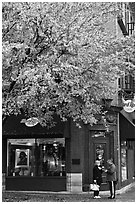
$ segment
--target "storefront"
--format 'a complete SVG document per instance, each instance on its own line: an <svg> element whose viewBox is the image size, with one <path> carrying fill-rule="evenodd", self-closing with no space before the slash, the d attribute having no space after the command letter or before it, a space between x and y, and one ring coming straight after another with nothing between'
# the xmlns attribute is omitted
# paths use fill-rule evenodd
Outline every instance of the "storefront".
<svg viewBox="0 0 137 204"><path fill-rule="evenodd" d="M134 181L135 177L135 126L126 116L123 111L122 111L119 116L120 124L119 122L120 132L120 157L121 161L120 165L120 169L121 179L120 177L121 182L121 186L124 186Z"/></svg>
<svg viewBox="0 0 137 204"><path fill-rule="evenodd" d="M107 131L104 124L101 120L94 126L85 125L81 124L81 128L76 127L75 123L70 120L66 122L62 122L56 117L56 126L50 129L43 127L38 124L33 127L28 127L23 123L20 122L24 116L12 116L8 118L3 126L3 140L2 145L3 173L5 180L5 190L52 191L70 191L74 192L89 191L89 184L93 182L93 173L92 175L95 160L100 159L103 166L106 167L108 158L113 158L114 161L117 167L118 182L117 189L133 181L135 171L134 160L135 155L134 144L134 128L133 126L127 127L131 125L119 112L120 111L114 109L109 112L107 122L109 128ZM103 182L101 186L101 190L108 190L108 186L105 173L103 173ZM127 131L126 127L130 130Z"/></svg>
<svg viewBox="0 0 137 204"><path fill-rule="evenodd" d="M3 171L5 174L5 186L7 190L33 190L66 191L66 138L64 137L65 125L64 123L58 122L59 129L55 127L49 130L38 125L34 127L28 127L24 124L20 123L22 116L13 116L8 118L3 127Z"/></svg>

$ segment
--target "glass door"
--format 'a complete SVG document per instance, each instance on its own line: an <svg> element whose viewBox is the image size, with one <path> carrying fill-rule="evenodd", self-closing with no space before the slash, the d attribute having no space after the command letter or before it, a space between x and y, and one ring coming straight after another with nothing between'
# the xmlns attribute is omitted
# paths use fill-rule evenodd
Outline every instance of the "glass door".
<svg viewBox="0 0 137 204"><path fill-rule="evenodd" d="M96 134L95 134L91 136L90 145L90 164L89 166L91 170L89 171L91 172L90 175L90 180L92 184L93 178L93 169L95 162L95 160L100 160L102 166L105 168L107 167L107 160L109 157L109 139L105 136L104 132L100 132L97 137ZM101 186L101 190L107 190L108 188L108 186L106 180L106 175L105 171L102 175L103 182Z"/></svg>

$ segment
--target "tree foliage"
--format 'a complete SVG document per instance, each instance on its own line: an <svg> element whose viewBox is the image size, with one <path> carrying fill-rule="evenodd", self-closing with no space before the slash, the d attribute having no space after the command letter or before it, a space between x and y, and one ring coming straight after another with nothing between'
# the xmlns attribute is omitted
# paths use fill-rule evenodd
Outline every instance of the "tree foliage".
<svg viewBox="0 0 137 204"><path fill-rule="evenodd" d="M24 113L27 118L35 116L39 119L41 125L48 125L52 124L52 119L54 114L58 114L63 121L70 117L76 122L81 121L92 124L96 122L95 115L100 112L101 104L100 102L102 98L112 98L115 91L114 83L119 75L123 74L125 70L133 72L134 68L134 37L118 38L106 28L107 23L112 19L116 19L119 11L116 3L109 2L105 3L97 2L55 2L50 3L39 2L35 3L21 2L6 2L2 4L2 51L3 57L2 61L3 69L3 116Z"/></svg>

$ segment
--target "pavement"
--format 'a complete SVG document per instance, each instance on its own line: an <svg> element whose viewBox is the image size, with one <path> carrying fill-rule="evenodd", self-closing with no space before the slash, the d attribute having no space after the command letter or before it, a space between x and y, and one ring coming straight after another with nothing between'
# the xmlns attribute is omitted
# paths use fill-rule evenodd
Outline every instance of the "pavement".
<svg viewBox="0 0 137 204"><path fill-rule="evenodd" d="M100 194L101 198L99 199L94 199L93 196L93 192L76 192L78 193L72 192L47 192L40 191L42 192L36 191L38 192L34 191L7 191L3 190L2 195L2 202L106 202L135 202L135 183L133 183L121 189L116 191L116 198L114 199L108 199L109 193L109 191L101 191Z"/></svg>

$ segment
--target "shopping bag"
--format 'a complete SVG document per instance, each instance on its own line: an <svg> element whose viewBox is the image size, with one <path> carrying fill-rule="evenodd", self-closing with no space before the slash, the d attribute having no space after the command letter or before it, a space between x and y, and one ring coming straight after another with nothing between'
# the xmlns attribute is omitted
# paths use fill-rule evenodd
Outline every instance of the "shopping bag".
<svg viewBox="0 0 137 204"><path fill-rule="evenodd" d="M95 191L99 191L99 185L95 184L90 184L90 190Z"/></svg>

